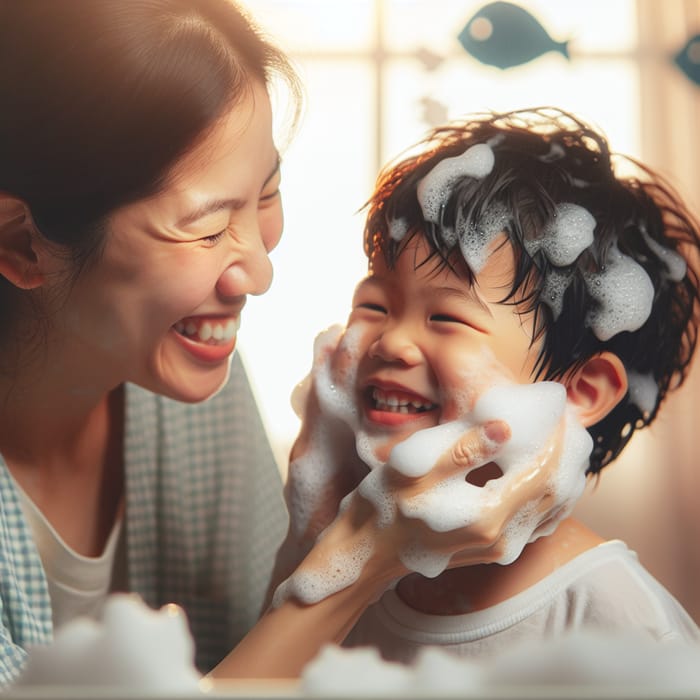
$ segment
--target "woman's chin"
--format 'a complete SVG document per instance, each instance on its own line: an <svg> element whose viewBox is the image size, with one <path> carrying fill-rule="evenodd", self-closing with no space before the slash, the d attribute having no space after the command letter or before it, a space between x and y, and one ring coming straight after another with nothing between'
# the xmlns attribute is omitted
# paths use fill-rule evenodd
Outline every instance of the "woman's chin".
<svg viewBox="0 0 700 700"><path fill-rule="evenodd" d="M206 400L217 394L225 385L228 379L230 371L230 359L217 368L208 368L204 371L200 368L181 371L162 376L151 390L174 400L186 403L198 403Z"/></svg>

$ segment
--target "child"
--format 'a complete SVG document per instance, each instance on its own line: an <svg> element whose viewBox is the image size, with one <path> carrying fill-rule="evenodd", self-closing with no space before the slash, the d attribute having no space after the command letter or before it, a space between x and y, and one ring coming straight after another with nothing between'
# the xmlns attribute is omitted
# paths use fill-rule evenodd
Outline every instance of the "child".
<svg viewBox="0 0 700 700"><path fill-rule="evenodd" d="M676 195L649 170L636 164L637 177L618 175L605 138L571 115L551 108L482 116L435 130L419 152L383 171L370 202L364 240L370 275L359 284L343 335L323 336L317 349L312 396L320 411L316 426L305 426L295 452L286 489L292 524L282 557L300 557L320 528L317 522L331 476L344 480L343 490L362 479L359 492L371 503L378 521L393 517L420 517L431 530L449 530L479 517L483 503L523 501L517 517L510 522L500 563L451 568L441 555L404 544L404 562L411 571L362 616L346 640L346 645L375 644L386 659L410 662L423 645L441 645L462 656L491 656L518 640L538 641L586 627L606 631L636 630L657 640L700 640L700 631L684 610L620 541L606 541L568 516L590 475L597 474L617 457L636 430L652 423L666 394L684 381L695 346L698 320L698 227ZM461 479L448 479L414 502L385 503L383 481L415 472L413 461L430 464L466 426L508 422L512 439L481 460L471 459ZM349 581L372 553L359 551L324 566L314 581L291 578L278 591L278 596L315 588L317 596L329 595ZM313 469L332 453L339 466L351 448L354 437L355 452L369 468L319 475Z"/></svg>

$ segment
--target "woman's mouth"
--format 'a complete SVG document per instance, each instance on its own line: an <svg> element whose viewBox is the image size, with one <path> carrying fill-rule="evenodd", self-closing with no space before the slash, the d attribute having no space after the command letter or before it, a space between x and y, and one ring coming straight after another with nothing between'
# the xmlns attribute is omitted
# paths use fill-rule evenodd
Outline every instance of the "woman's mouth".
<svg viewBox="0 0 700 700"><path fill-rule="evenodd" d="M203 320L194 318L184 319L176 323L173 327L177 333L192 341L212 345L227 345L234 339L240 327L240 316L236 318Z"/></svg>
<svg viewBox="0 0 700 700"><path fill-rule="evenodd" d="M235 317L216 318L190 317L182 319L172 326L173 332L181 347L197 360L206 364L217 363L228 360L236 345L236 338L240 325L240 316Z"/></svg>

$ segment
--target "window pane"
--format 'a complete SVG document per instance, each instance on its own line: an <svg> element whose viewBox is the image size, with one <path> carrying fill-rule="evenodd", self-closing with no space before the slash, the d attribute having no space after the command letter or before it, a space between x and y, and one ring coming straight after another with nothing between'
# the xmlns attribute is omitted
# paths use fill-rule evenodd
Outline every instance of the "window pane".
<svg viewBox="0 0 700 700"><path fill-rule="evenodd" d="M637 119L639 100L638 72L631 61L600 60L568 65L552 54L512 72L497 69L475 68L461 60L450 61L436 71L428 72L417 62L409 60L391 61L385 73L384 159L392 156L422 135L429 126L430 112L439 118L443 111L445 118L457 118L467 113L487 109L506 110L547 105L561 107L601 126L610 139L615 150L637 155L640 149Z"/></svg>
<svg viewBox="0 0 700 700"><path fill-rule="evenodd" d="M239 347L256 385L256 390L271 436L283 452L299 428L289 400L293 387L311 368L312 346L316 334L333 323L346 321L354 287L367 270L361 243L362 217L358 211L368 196L376 174L374 157L375 127L374 81L371 66L365 61L325 61L301 63L302 75L308 95L307 111L299 132L283 156L281 188L285 215L284 234L278 248L273 251L274 279L271 289L262 297L250 298L244 312Z"/></svg>
<svg viewBox="0 0 700 700"><path fill-rule="evenodd" d="M637 34L635 0L587 0L584 4L567 0L522 0L516 3L535 16L553 40L559 42L570 40L572 56L577 51L627 52L635 47ZM463 51L456 38L475 13L487 4L487 0L461 0L384 0L384 23L383 32L388 50L401 52L414 51L417 47L424 46L445 55Z"/></svg>
<svg viewBox="0 0 700 700"><path fill-rule="evenodd" d="M248 8L258 23L277 40L277 43L290 52L313 53L321 51L336 52L368 50L371 46L375 37L374 0L353 0L349 2L341 2L325 0L244 0L243 5Z"/></svg>

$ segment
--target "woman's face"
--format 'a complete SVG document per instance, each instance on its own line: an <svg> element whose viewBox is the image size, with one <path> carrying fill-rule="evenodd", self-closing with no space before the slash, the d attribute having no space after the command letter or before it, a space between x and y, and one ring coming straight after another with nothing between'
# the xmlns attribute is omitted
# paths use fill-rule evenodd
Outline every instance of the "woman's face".
<svg viewBox="0 0 700 700"><path fill-rule="evenodd" d="M184 402L200 401L214 394L225 382L246 297L264 293L271 283L272 269L268 254L280 240L283 224L278 153L273 142L271 106L264 86L256 84L249 94L219 120L209 134L174 166L166 189L154 197L119 208L110 219L104 252L97 263L82 273L59 313L57 328L66 336L72 350L96 371L112 372L112 382L129 381Z"/></svg>

